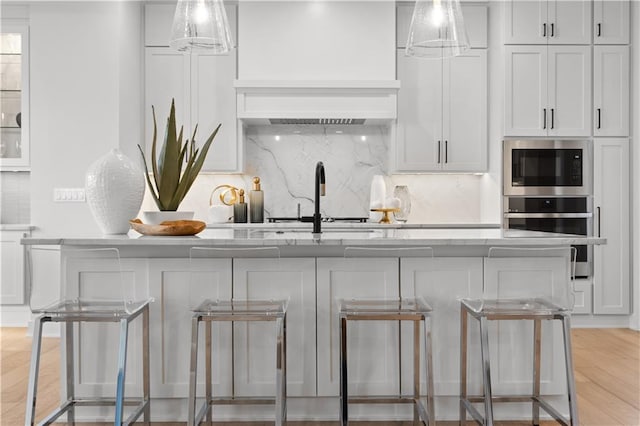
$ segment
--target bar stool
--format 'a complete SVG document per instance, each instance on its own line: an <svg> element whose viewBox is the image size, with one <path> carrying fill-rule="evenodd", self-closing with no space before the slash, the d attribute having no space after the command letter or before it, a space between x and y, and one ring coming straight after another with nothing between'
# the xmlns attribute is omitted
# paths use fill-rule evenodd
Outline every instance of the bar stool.
<svg viewBox="0 0 640 426"><path fill-rule="evenodd" d="M271 404L275 405L275 425L280 426L286 422L286 322L287 300L212 300L206 299L192 309L192 335L190 362L188 413L188 425L198 425L205 420L210 424L212 420L213 405L238 405ZM238 322L266 321L275 323L276 375L275 397L266 397L252 398L231 396L213 397L211 368L212 352L212 322L229 322L233 323ZM279 258L279 248L273 247L239 249L194 247L190 251L190 256L192 277L196 269L193 263L196 259L208 259L241 257L264 258ZM197 407L197 370L199 329L200 323L205 323L205 400L198 411Z"/></svg>
<svg viewBox="0 0 640 426"><path fill-rule="evenodd" d="M413 421L417 422L421 421L431 426L435 424L434 390L432 364L431 322L430 315L432 309L421 296L411 298L338 300L338 307L340 330L340 417L342 426L347 426L349 422L348 415L349 403L358 404L382 403L387 404L413 404L414 410ZM412 321L414 325L413 330L413 347L414 351L413 368L413 395L383 396L359 396L349 395L348 388L348 368L347 326L349 321ZM433 258L433 250L429 247L403 248L398 249L347 247L345 251L345 257L387 257L391 255L395 257L420 257ZM420 322L424 323L424 337L425 376L427 387L427 405L426 409L420 395Z"/></svg>
<svg viewBox="0 0 640 426"><path fill-rule="evenodd" d="M485 262L485 278L483 298L474 300L466 299L461 300L460 405L460 425L465 424L467 411L478 424L492 426L494 422L493 402L531 402L533 425L539 425L540 408L542 408L558 422L564 425L579 425L577 403L571 351L570 314L574 301L571 281L574 276L576 249L572 247L560 248L515 248L491 247ZM487 321L528 320L533 321L533 383L531 395L494 396L492 391ZM540 395L540 377L542 320L557 320L562 322L570 420L566 419ZM469 314L479 321L484 396L467 396L467 319ZM498 284L496 275L491 280L486 274L497 274L504 271L513 274L521 274L516 281L511 280L503 285ZM552 273L551 279L542 283L535 274L540 272ZM485 412L484 418L472 403L483 403Z"/></svg>
<svg viewBox="0 0 640 426"><path fill-rule="evenodd" d="M111 405L115 407L114 425L128 425L135 422L143 414L143 424L148 425L150 420L149 375L149 303L153 300L147 295L137 295L136 286L124 280L118 248L82 249L62 249L58 247L27 246L28 276L31 312L38 315L34 322L32 350L26 406L25 425L33 425L35 421L36 398L43 325L48 322L65 323L65 366L66 401L39 423L47 426L66 413L68 421L75 424L75 406L100 406ZM74 323L115 322L120 325L116 390L115 398L96 397L92 398L77 397L75 393L74 354ZM142 319L142 380L143 394L141 398L125 398L125 386L129 324L140 315ZM97 271L101 284L111 285L117 295L110 297L99 297L83 294L82 287L90 283L82 281L81 272L86 270ZM124 420L124 406L134 406L133 412ZM58 282L60 276L60 291L56 293Z"/></svg>

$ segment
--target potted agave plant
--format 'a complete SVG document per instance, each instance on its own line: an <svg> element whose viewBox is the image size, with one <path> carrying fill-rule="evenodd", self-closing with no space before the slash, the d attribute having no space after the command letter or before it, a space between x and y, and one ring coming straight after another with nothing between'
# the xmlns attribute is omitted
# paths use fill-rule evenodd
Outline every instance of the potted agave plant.
<svg viewBox="0 0 640 426"><path fill-rule="evenodd" d="M144 212L145 223L156 224L166 220L192 219L193 212L176 212L179 206L191 187L202 167L211 144L222 125L219 124L201 148L196 147L195 139L198 125L195 126L192 137L183 143L183 126L177 131L175 108L175 103L172 99L170 114L167 121L164 141L159 156L157 154L157 131L155 111L152 105L153 122L154 126L151 153L152 176L150 176L145 155L143 149L138 145L145 167L145 175L151 195L160 212Z"/></svg>

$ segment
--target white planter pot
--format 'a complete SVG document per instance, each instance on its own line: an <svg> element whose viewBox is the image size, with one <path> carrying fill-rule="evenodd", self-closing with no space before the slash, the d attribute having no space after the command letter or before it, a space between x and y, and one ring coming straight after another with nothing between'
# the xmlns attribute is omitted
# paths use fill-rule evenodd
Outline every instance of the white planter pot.
<svg viewBox="0 0 640 426"><path fill-rule="evenodd" d="M105 234L125 234L130 229L129 220L135 218L139 210L143 200L145 188L145 182L143 172L136 163L124 155L119 149L114 149L90 165L87 171L85 183L86 199L92 213L101 230Z"/></svg>

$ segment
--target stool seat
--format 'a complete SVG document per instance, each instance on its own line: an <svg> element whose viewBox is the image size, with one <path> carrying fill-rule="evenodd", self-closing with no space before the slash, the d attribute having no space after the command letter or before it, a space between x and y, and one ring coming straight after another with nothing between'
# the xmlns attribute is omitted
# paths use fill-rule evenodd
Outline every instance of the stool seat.
<svg viewBox="0 0 640 426"><path fill-rule="evenodd" d="M74 316L79 317L79 320L98 320L105 318L116 320L117 319L133 315L145 306L149 304L151 300L140 301L129 304L125 307L122 301L94 301L66 300L42 308L32 309L33 314L42 314L52 317L67 317Z"/></svg>
<svg viewBox="0 0 640 426"><path fill-rule="evenodd" d="M339 300L339 311L341 315L345 315L349 317L366 316L378 316L382 319L386 319L387 316L402 315L429 314L432 310L430 306L421 298L404 298L400 299L361 299Z"/></svg>
<svg viewBox="0 0 640 426"><path fill-rule="evenodd" d="M215 301L207 299L191 311L200 314L210 316L228 317L232 320L236 320L235 317L244 316L254 316L261 317L266 316L281 317L285 315L287 302L283 301L249 300L224 300L226 301L215 300Z"/></svg>
<svg viewBox="0 0 640 426"><path fill-rule="evenodd" d="M493 315L510 316L538 316L559 315L568 310L556 305L549 300L538 298L518 298L516 299L462 299L461 303L476 316L489 316Z"/></svg>

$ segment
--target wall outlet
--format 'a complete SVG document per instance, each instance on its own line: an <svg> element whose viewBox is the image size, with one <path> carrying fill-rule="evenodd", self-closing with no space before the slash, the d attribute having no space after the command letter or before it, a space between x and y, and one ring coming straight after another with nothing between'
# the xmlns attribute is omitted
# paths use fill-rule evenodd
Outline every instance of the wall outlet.
<svg viewBox="0 0 640 426"><path fill-rule="evenodd" d="M54 188L54 202L84 202L86 201L84 188Z"/></svg>

